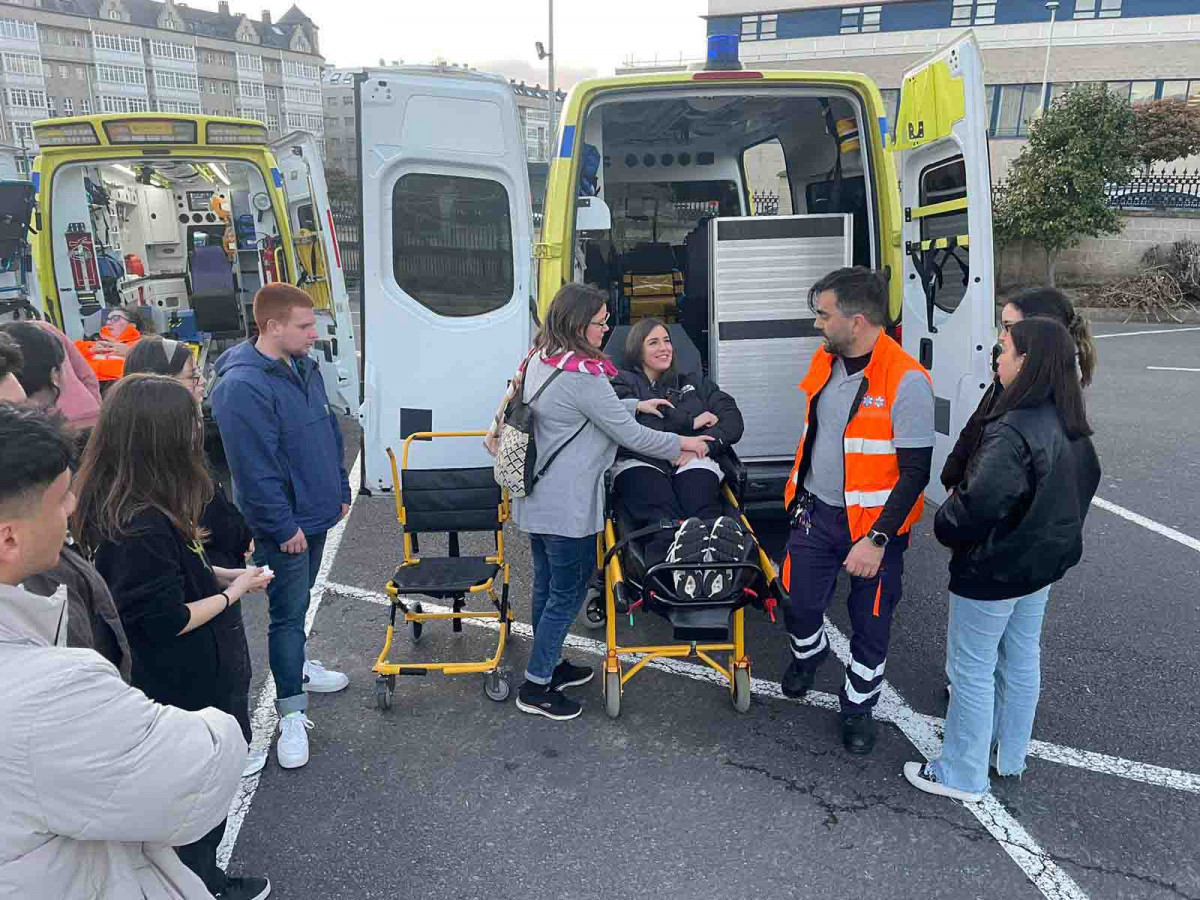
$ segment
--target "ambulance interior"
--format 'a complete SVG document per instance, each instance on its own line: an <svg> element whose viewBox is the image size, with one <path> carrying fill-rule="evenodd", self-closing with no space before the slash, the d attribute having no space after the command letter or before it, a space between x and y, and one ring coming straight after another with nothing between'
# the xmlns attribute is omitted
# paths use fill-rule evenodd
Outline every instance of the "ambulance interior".
<svg viewBox="0 0 1200 900"><path fill-rule="evenodd" d="M55 232L54 265L66 311L70 295L78 299L81 338L94 336L103 324L104 308L118 304L134 308L152 331L194 342L209 337L218 340L245 338L254 329L250 303L256 290L267 281L289 277L275 268L286 265L272 199L262 172L250 163L235 160L142 158L65 166L56 173L52 201L52 219ZM104 260L105 256L119 264L119 271Z"/></svg>
<svg viewBox="0 0 1200 900"><path fill-rule="evenodd" d="M605 202L596 210L577 208L575 277L610 292L615 322L629 323L651 315L681 324L708 365L710 325L718 302L711 265L714 243L710 221L715 217L808 216L841 212L851 216L847 243L814 251L805 258L805 271L794 271L797 283L809 277L814 266L828 271L846 264L874 265L877 258L877 213L858 135L862 127L878 127L852 93L813 89L784 89L750 94L712 89L707 93L645 94L642 99L600 100L590 111L583 129L585 162L580 194L593 193ZM804 292L791 292L776 279L763 279L766 259L760 267L749 257L742 263L742 294L760 284L757 317L788 319L810 317ZM597 184L589 183L586 156L599 157Z"/></svg>

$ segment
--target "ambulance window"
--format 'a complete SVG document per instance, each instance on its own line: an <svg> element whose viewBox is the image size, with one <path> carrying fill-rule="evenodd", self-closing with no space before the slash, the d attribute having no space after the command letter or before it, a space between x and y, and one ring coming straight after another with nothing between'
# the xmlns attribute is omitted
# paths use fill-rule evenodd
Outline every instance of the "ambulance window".
<svg viewBox="0 0 1200 900"><path fill-rule="evenodd" d="M487 179L417 173L401 176L393 190L393 274L400 289L438 315L457 317L480 315L502 308L512 297L514 288L513 243L508 191L499 183Z"/></svg>
<svg viewBox="0 0 1200 900"><path fill-rule="evenodd" d="M923 249L926 254L933 254L942 277L935 282L934 305L947 312L953 312L958 306L966 292L969 272L969 248L960 246L951 246L944 248L932 247ZM966 198L966 172L962 156L927 167L920 175L920 205L924 207ZM921 242L946 239L949 245L968 236L968 214L966 208L921 218Z"/></svg>

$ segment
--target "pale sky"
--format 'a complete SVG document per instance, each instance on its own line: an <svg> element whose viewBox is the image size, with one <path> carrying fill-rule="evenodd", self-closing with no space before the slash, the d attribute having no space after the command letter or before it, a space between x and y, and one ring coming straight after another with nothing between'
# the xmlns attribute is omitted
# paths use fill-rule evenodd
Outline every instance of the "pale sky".
<svg viewBox="0 0 1200 900"><path fill-rule="evenodd" d="M437 57L547 86L546 62L536 60L535 41L548 42L548 0L297 0L297 4L319 27L321 53L329 63L346 68L377 64L380 59L426 64ZM608 75L629 56L640 59L698 58L704 56L706 25L700 16L707 12L708 0L554 0L556 73L559 87L566 87L583 76ZM264 3L233 0L234 12L242 11L257 19ZM276 19L285 12L289 4L269 3Z"/></svg>

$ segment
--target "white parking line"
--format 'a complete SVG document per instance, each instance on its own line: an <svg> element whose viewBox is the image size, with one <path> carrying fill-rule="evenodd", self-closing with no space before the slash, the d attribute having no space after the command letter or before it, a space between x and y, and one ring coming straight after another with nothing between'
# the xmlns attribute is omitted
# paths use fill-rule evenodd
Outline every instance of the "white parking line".
<svg viewBox="0 0 1200 900"><path fill-rule="evenodd" d="M1195 551L1200 552L1200 541L1175 529L1157 522L1097 496L1092 499L1092 504L1096 506L1163 536Z"/></svg>
<svg viewBox="0 0 1200 900"><path fill-rule="evenodd" d="M1156 371L1186 372L1195 373L1200 372L1200 368L1173 367L1157 366L1146 366L1147 370Z"/></svg>
<svg viewBox="0 0 1200 900"><path fill-rule="evenodd" d="M231 803L224 836L217 852L217 864L223 869L227 868L244 819L249 810L261 778L261 772L252 776L243 778ZM252 730L251 751L268 752L278 723L278 716L274 706L276 691L273 676L268 672L251 718ZM350 517L349 513L328 532L318 575L310 594L310 602L304 626L306 635L311 631L312 625L328 585L328 576L334 562ZM359 482L361 456L355 462L349 474L349 483L353 486ZM357 492L352 491L351 512L358 496Z"/></svg>
<svg viewBox="0 0 1200 900"><path fill-rule="evenodd" d="M1102 339L1118 337L1180 333L1185 332L1200 331L1200 326L1195 327L1184 327L1150 330L1136 331L1105 334L1095 334L1094 339Z"/></svg>

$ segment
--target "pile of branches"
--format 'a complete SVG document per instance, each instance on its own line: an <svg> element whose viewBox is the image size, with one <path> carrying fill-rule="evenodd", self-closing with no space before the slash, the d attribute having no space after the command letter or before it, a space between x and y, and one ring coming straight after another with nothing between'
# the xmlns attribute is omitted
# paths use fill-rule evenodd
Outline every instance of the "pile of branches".
<svg viewBox="0 0 1200 900"><path fill-rule="evenodd" d="M1160 322L1166 320L1182 322L1179 312L1189 310L1195 312L1200 311L1200 244L1190 240L1181 240L1169 245L1161 245L1150 249L1143 255L1138 273L1133 276L1104 285L1096 289L1091 298L1093 305L1128 310L1129 314L1125 321L1130 321L1136 317Z"/></svg>

